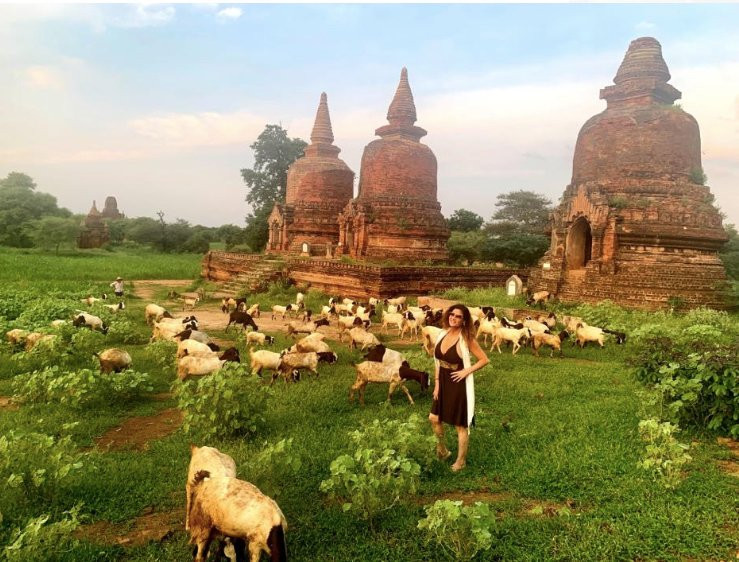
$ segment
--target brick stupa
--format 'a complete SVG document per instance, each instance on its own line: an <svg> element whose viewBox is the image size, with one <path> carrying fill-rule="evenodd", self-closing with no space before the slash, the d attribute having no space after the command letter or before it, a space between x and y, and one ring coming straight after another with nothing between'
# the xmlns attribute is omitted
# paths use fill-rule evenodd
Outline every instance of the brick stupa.
<svg viewBox="0 0 739 562"><path fill-rule="evenodd" d="M376 260L392 259L399 260L445 260L448 256L446 245L449 233L437 199L437 161L429 147L418 142L427 132L414 124L416 120L416 110L406 71L403 67L398 87L387 114L388 124L377 129L375 133L381 137L366 146L362 157L358 197L348 204L339 217L340 236L338 252L357 258Z"/></svg>
<svg viewBox="0 0 739 562"><path fill-rule="evenodd" d="M118 210L116 197L111 196L106 197L103 211L101 213L102 218L106 219L115 220L122 219L126 216Z"/></svg>
<svg viewBox="0 0 739 562"><path fill-rule="evenodd" d="M311 144L304 149L304 156L294 162L288 170L285 204L276 203L268 218L269 232L267 251L271 253L299 253L305 255L331 255L339 240L339 231L337 219L340 212L352 198L354 173L338 156L340 149L333 144L334 140L327 102L327 95L322 92L311 137Z"/></svg>
<svg viewBox="0 0 739 562"><path fill-rule="evenodd" d="M78 248L98 248L109 241L109 232L107 224L103 220L102 215L96 206L96 202L94 200L92 206L81 225L82 228L78 238Z"/></svg>
<svg viewBox="0 0 739 562"><path fill-rule="evenodd" d="M702 305L720 307L724 305L725 271L717 253L727 238L702 170L699 127L695 119L673 103L682 94L668 83L670 76L657 39L646 37L632 41L612 85L601 89L600 98L607 101L607 109L586 122L579 133L575 149L572 180L553 216L550 248L528 281L532 290L548 290L566 301L597 302L606 298L631 307L655 309L681 304L687 307Z"/></svg>

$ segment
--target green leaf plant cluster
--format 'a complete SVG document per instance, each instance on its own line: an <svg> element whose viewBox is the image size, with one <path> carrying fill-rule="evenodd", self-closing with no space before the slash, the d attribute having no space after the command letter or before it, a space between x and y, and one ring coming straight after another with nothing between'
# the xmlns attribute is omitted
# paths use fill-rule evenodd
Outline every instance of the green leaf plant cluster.
<svg viewBox="0 0 739 562"><path fill-rule="evenodd" d="M352 454L343 454L330 463L330 478L321 482L320 489L331 497L343 500L343 510L365 519L374 530L374 521L378 514L395 506L403 496L415 493L419 484L422 465L429 467L433 461L432 455L434 438L420 428L421 417L413 414L408 421L376 419L372 422L364 424L361 429L348 433L356 449Z"/></svg>
<svg viewBox="0 0 739 562"><path fill-rule="evenodd" d="M494 538L493 534L495 529L495 516L487 503L477 502L469 506L464 506L462 501L438 500L432 505L425 507L426 515L424 519L419 520L417 527L424 532L426 543L435 542L451 560L470 560L479 552L490 549Z"/></svg>
<svg viewBox="0 0 739 562"><path fill-rule="evenodd" d="M178 408L184 412L183 430L188 434L204 439L212 438L221 439L243 436L254 436L266 423L267 400L272 394L271 389L262 383L260 379L248 373L248 365L227 362L223 367L211 375L183 382L175 382L175 392L178 399Z"/></svg>
<svg viewBox="0 0 739 562"><path fill-rule="evenodd" d="M82 369L71 371L63 371L57 365L28 374L20 375L13 380L14 400L20 403L44 404L52 402L76 408L93 405L129 402L153 390L150 377L147 373L142 373L129 369L116 374L104 373L90 369Z"/></svg>

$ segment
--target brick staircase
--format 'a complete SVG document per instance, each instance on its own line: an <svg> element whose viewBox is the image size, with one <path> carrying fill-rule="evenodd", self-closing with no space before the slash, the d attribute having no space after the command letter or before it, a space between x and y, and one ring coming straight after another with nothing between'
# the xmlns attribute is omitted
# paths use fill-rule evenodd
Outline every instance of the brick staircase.
<svg viewBox="0 0 739 562"><path fill-rule="evenodd" d="M239 274L220 285L217 291L217 296L222 297L234 296L245 292L252 293L261 291L267 288L269 284L281 278L283 269L285 264L283 260L270 256L266 256L258 261L251 263L249 271Z"/></svg>

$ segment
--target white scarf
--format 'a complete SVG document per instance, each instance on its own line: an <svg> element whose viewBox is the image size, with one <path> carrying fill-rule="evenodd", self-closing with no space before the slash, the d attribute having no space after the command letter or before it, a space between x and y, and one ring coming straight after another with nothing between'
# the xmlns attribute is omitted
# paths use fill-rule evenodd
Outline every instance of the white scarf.
<svg viewBox="0 0 739 562"><path fill-rule="evenodd" d="M465 385L467 404L467 420L468 424L467 428L469 433L474 417L475 398L474 387L474 378L472 373L465 378ZM463 365L465 369L470 367L471 363L469 350L465 340L462 334L460 333L459 342L462 353ZM448 330L442 330L437 338L436 345L447 335ZM436 367L436 372L438 372L440 365L434 354L434 359Z"/></svg>

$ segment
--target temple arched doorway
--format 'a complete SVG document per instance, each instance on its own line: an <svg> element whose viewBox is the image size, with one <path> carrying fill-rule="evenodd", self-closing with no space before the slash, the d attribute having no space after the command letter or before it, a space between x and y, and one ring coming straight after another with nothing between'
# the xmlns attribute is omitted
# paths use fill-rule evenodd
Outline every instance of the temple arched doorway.
<svg viewBox="0 0 739 562"><path fill-rule="evenodd" d="M566 251L566 260L567 268L571 270L584 268L592 257L592 232L589 222L583 217L579 217L570 228L567 240Z"/></svg>

